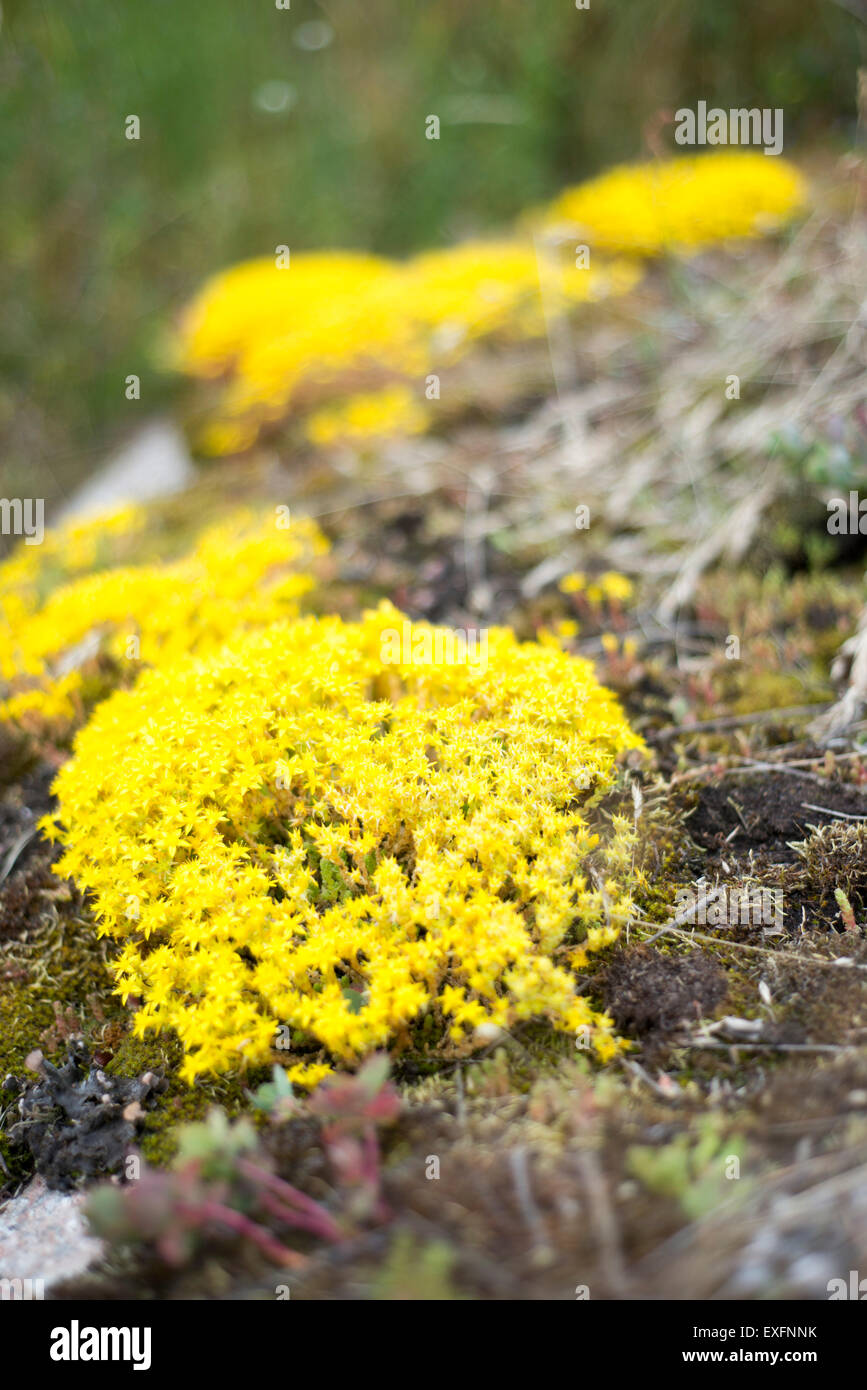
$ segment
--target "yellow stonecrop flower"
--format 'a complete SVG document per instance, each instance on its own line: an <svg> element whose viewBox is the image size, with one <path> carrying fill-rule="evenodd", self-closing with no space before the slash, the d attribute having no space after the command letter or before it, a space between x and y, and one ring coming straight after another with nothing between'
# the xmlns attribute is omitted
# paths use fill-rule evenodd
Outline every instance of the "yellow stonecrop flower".
<svg viewBox="0 0 867 1390"><path fill-rule="evenodd" d="M628 577L616 571L607 571L600 576L599 585L605 598L612 602L619 603L628 602L633 594L633 584Z"/></svg>
<svg viewBox="0 0 867 1390"><path fill-rule="evenodd" d="M20 544L10 557L0 564L0 602L19 602L31 607L51 587L66 579L111 564L117 564L124 555L131 556L147 523L146 511L138 506L128 505L111 512L69 522L47 531L40 545Z"/></svg>
<svg viewBox="0 0 867 1390"><path fill-rule="evenodd" d="M320 444L382 433L414 433L430 424L435 415L425 407L425 378L467 355L479 341L543 337L551 321L576 305L628 291L642 275L638 256L692 250L727 238L760 236L783 225L806 207L805 183L793 164L757 153L723 151L648 164L620 166L563 194L513 235L495 240L475 240L398 262L349 251L306 252L245 262L211 278L183 315L173 353L176 367L194 376L221 379L217 405L198 442L207 453L229 453L250 448L262 429L293 416L307 420L307 437ZM589 261L577 260L574 247L555 243L580 234L590 250ZM346 417L357 413L376 422L355 429ZM399 409L390 393L399 385L408 393Z"/></svg>
<svg viewBox="0 0 867 1390"><path fill-rule="evenodd" d="M306 434L314 444L327 445L342 440L358 441L401 434L406 436L424 432L428 428L429 414L408 388L399 386L372 393L356 395L332 407L323 409L310 416L306 423Z"/></svg>
<svg viewBox="0 0 867 1390"><path fill-rule="evenodd" d="M583 269L564 264L554 250L516 240L474 241L398 263L346 252L296 254L286 266L265 258L230 269L209 281L184 315L175 349L176 366L192 375L224 378L216 414L198 441L205 450L218 453L249 448L261 428L295 414L307 418L307 435L319 443L380 433L416 433L430 424L425 395L426 376L459 360L478 340L542 336L549 319L573 305L629 289L640 275L634 264L613 262Z"/></svg>
<svg viewBox="0 0 867 1390"><path fill-rule="evenodd" d="M392 270L389 261L350 252L331 251L296 255L284 266L269 258L244 262L223 272L208 282L185 313L180 345L184 368L200 375L221 375L234 360L242 357L253 342L273 342L296 333L303 324L310 328L319 313L329 317L333 301L361 296L374 285L388 280Z"/></svg>
<svg viewBox="0 0 867 1390"><path fill-rule="evenodd" d="M299 614L299 601L314 585L306 566L328 547L317 527L304 519L282 527L283 508L266 517L245 513L207 529L189 554L169 563L118 564L118 538L134 537L143 526L143 514L131 510L46 534L42 547L23 547L0 567L0 718L23 723L79 719L92 699L88 698L88 672L92 698L134 678L143 666L163 664L190 653L205 653L244 631ZM86 573L90 565L107 565Z"/></svg>
<svg viewBox="0 0 867 1390"><path fill-rule="evenodd" d="M562 593L569 595L583 594L591 604L599 604L604 600L617 605L628 602L633 594L633 583L628 577L616 571L608 571L589 582L586 573L577 571L568 573L559 581L558 587Z"/></svg>
<svg viewBox="0 0 867 1390"><path fill-rule="evenodd" d="M642 164L618 166L561 194L538 218L541 227L584 235L594 251L651 255L667 251L692 251L729 238L753 238L779 229L807 207L806 183L796 167L784 159L750 151L734 153L727 150Z"/></svg>
<svg viewBox="0 0 867 1390"><path fill-rule="evenodd" d="M583 572L578 571L568 573L561 579L558 586L561 592L565 594L574 594L583 592L586 587L586 576Z"/></svg>
<svg viewBox="0 0 867 1390"><path fill-rule="evenodd" d="M313 1085L334 1065L351 1064L372 1049L415 1042L442 1056L467 1054L480 1024L506 1027L532 1018L589 1038L603 1060L624 1046L579 991L575 972L590 953L611 944L632 910L627 886L634 847L631 820L615 817L602 842L592 825L592 806L615 783L617 754L641 746L612 694L598 684L591 665L556 648L519 642L507 628L489 631L486 663L414 662L415 638L432 630L418 624L396 660L385 660L386 637L404 629L404 616L386 603L354 624L335 617L294 619L238 635L222 649L145 671L131 690L119 690L99 705L57 778L58 818L46 826L66 844L58 869L91 893L102 931L123 944L115 965L118 994L137 999L136 1033L174 1028L185 1047L184 1077L238 1068L280 1057L299 1084Z"/></svg>
<svg viewBox="0 0 867 1390"><path fill-rule="evenodd" d="M516 239L499 241L472 241L439 251L422 253L409 262L404 276L410 311L434 336L432 345L439 361L451 347L459 356L471 340L498 335L515 338L544 335L547 318L563 313L572 305L590 301L631 288L638 278L633 266L622 262L607 263L592 269L572 266L546 249Z"/></svg>

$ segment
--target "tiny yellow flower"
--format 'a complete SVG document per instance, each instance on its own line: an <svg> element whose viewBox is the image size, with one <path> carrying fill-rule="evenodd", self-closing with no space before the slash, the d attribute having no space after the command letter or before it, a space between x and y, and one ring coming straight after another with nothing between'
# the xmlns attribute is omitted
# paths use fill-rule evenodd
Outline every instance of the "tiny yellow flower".
<svg viewBox="0 0 867 1390"><path fill-rule="evenodd" d="M577 571L568 574L563 577L559 584L560 591L566 594L580 593L586 588L586 575L582 572Z"/></svg>

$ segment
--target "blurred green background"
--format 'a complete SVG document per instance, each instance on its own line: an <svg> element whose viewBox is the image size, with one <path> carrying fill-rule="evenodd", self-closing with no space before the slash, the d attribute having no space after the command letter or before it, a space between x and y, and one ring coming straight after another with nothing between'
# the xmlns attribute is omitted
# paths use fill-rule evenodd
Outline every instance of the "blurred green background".
<svg viewBox="0 0 867 1390"><path fill-rule="evenodd" d="M528 205L617 160L641 156L659 113L697 102L784 107L787 153L822 143L832 149L850 146L855 134L855 86L867 8L858 0L594 0L585 12L568 0L292 0L288 11L267 0L4 0L0 39L0 169L3 329L0 345L0 493L62 496L136 420L166 407L181 385L153 362L161 332L205 276L234 260L272 252L283 241L294 249L340 245L397 253L498 226ZM142 376L142 401L126 401L123 378L130 372ZM434 112L443 122L440 142L425 140L425 117ZM125 118L140 117L141 140L125 139Z"/></svg>

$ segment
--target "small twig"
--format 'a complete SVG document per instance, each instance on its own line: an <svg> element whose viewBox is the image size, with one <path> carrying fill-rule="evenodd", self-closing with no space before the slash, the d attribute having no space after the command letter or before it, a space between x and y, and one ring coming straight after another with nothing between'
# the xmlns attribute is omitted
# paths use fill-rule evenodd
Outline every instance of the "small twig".
<svg viewBox="0 0 867 1390"><path fill-rule="evenodd" d="M807 717L816 710L826 708L826 702L758 711L750 714L725 716L693 723L674 726L658 731L653 737L667 739L686 734L724 730L757 723L781 721L796 717Z"/></svg>
<svg viewBox="0 0 867 1390"><path fill-rule="evenodd" d="M802 956L792 952L781 951L772 947L763 947L719 937L714 937L708 934L683 930L673 922L662 929L642 944L650 944L663 934L671 934L688 941L695 940L725 948L731 948L759 954L772 956L776 960L784 960L800 965L811 965L828 968L851 968L859 970L867 970L867 965L857 963L846 958L838 958L827 960L816 957ZM645 922L633 924L648 927L656 924Z"/></svg>
<svg viewBox="0 0 867 1390"><path fill-rule="evenodd" d="M623 1296L627 1290L627 1275L621 1249L617 1224L609 1198L606 1182L594 1151L586 1149L578 1153L578 1161L588 1196L589 1217L600 1249L600 1259L608 1282L614 1292Z"/></svg>
<svg viewBox="0 0 867 1390"><path fill-rule="evenodd" d="M867 820L867 815L861 815L841 812L809 803L801 803L802 807L814 811L820 812L835 818L856 821L862 821Z"/></svg>
<svg viewBox="0 0 867 1390"><path fill-rule="evenodd" d="M723 886L718 886L699 897L697 902L685 908L663 927L657 931L655 935L647 940L642 944L651 945L660 937L671 931L675 931L682 923L687 921L689 917L717 899L723 891ZM653 925L639 922L635 925Z"/></svg>
<svg viewBox="0 0 867 1390"><path fill-rule="evenodd" d="M534 1244L539 1245L544 1242L544 1227L541 1214L533 1198L528 1165L526 1148L518 1147L510 1151L509 1159L517 1201L525 1222L533 1237Z"/></svg>
<svg viewBox="0 0 867 1390"><path fill-rule="evenodd" d="M465 1092L463 1074L460 1068L456 1068L455 1077L456 1101L457 1120L460 1126L464 1128L466 1124L466 1107Z"/></svg>
<svg viewBox="0 0 867 1390"><path fill-rule="evenodd" d="M731 796L727 797L727 802L734 810L744 830L749 834L749 828L747 825L740 808ZM739 829L735 826L735 830ZM728 843L728 838L725 842Z"/></svg>
<svg viewBox="0 0 867 1390"><path fill-rule="evenodd" d="M808 768L824 761L823 757L815 756L798 759L779 759L777 763L793 768ZM862 748L848 752L833 752L834 762L839 762L855 758L864 758L867 749ZM802 744L791 744L787 747L798 747ZM779 752L781 748L777 747L773 752Z"/></svg>
<svg viewBox="0 0 867 1390"><path fill-rule="evenodd" d="M826 788L829 786L829 779L811 771L797 769L784 762L769 762L762 760L749 759L738 767L728 768L725 775L736 775L747 774L757 771L786 773L803 780L813 781Z"/></svg>
<svg viewBox="0 0 867 1390"><path fill-rule="evenodd" d="M673 776L670 781L671 786L706 776L729 777L761 771L783 772L806 780L813 781L826 788L830 785L829 778L806 770L822 760L817 758L783 761L758 760L731 753L721 754L718 760L712 763L703 763ZM864 749L856 753L834 754L837 762L849 757L864 758Z"/></svg>
<svg viewBox="0 0 867 1390"><path fill-rule="evenodd" d="M620 1061L624 1068L645 1084L660 1098L670 1103L677 1103L684 1097L677 1087L672 1085L669 1089L656 1082L634 1058L621 1057Z"/></svg>
<svg viewBox="0 0 867 1390"><path fill-rule="evenodd" d="M811 1044L791 1044L760 1042L752 1042L740 1040L727 1042L707 1039L700 1039L676 1044L688 1048L723 1051L740 1050L820 1054L839 1054L860 1050L856 1045Z"/></svg>
<svg viewBox="0 0 867 1390"><path fill-rule="evenodd" d="M590 875L601 897L607 926L611 926L611 913L610 902L605 888L604 881L594 866L590 865Z"/></svg>

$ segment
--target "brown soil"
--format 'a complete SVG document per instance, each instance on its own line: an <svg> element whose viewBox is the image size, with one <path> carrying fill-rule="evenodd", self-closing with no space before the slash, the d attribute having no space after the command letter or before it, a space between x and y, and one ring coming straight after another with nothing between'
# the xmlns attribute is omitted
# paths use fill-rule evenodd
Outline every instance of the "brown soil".
<svg viewBox="0 0 867 1390"><path fill-rule="evenodd" d="M683 956L673 956L649 947L637 946L618 952L606 972L604 982L604 1004L620 1031L640 1039L646 1048L650 1048L685 1022L712 1016L727 994L728 986L725 973L717 959L707 952L694 950Z"/></svg>
<svg viewBox="0 0 867 1390"><path fill-rule="evenodd" d="M798 857L790 842L806 839L810 826L832 824L835 811L848 815L867 815L867 795L859 788L844 784L819 785L813 779L786 772L768 773L753 779L734 777L700 788L696 809L688 819L688 831L695 843L708 852L706 863L717 861L723 854L729 860L744 857L749 850L760 851L780 865L791 863ZM815 810L816 805L827 809Z"/></svg>

